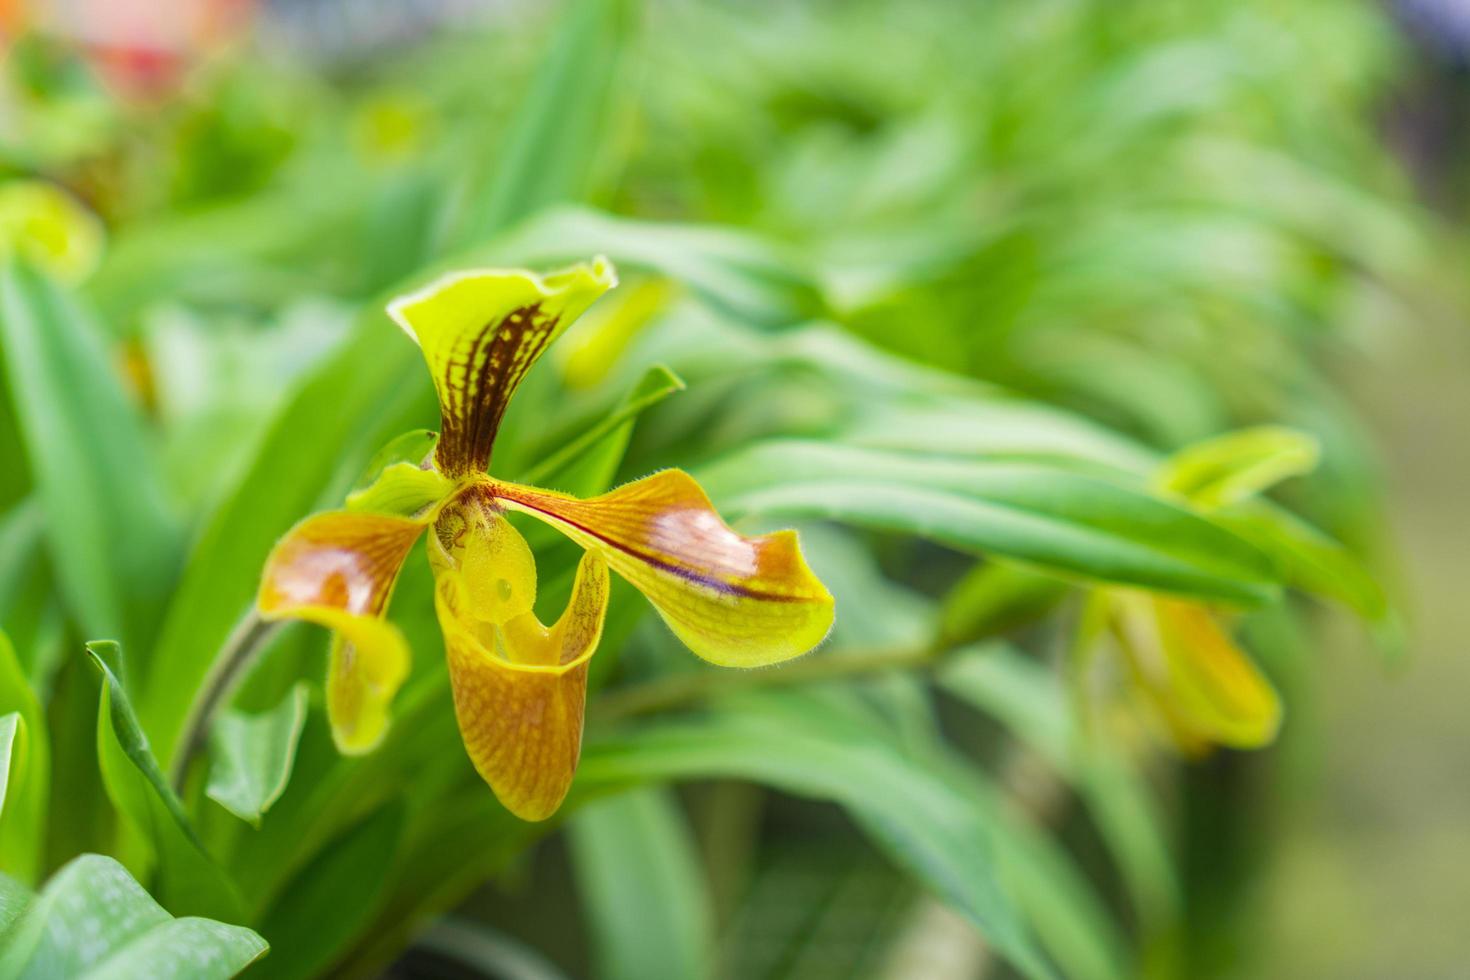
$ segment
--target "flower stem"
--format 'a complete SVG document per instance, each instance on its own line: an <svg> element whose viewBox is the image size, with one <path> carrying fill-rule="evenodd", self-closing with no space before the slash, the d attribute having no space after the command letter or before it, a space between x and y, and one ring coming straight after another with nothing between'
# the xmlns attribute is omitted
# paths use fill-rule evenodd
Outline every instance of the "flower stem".
<svg viewBox="0 0 1470 980"><path fill-rule="evenodd" d="M240 621L222 646L187 715L173 759L171 781L176 791L182 795L190 764L203 747L214 715L234 690L258 654L282 624L263 620L253 607Z"/></svg>

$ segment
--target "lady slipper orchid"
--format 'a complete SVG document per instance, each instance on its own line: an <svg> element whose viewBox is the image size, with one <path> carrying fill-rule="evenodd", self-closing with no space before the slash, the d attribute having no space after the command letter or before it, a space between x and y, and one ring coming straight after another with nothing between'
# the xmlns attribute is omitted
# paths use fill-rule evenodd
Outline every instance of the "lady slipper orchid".
<svg viewBox="0 0 1470 980"><path fill-rule="evenodd" d="M1120 588L1098 589L1093 614L1084 625L1082 645L1115 646L1134 700L1145 709L1143 716L1164 740L1187 756L1202 756L1216 745L1245 749L1264 747L1274 741L1282 723L1283 707L1278 693L1247 652L1236 644L1220 614L1198 601ZM1320 453L1314 441L1298 432L1272 427L1261 427L1228 433L1185 448L1161 465L1152 480L1155 493L1207 512L1248 499L1281 479L1313 469Z"/></svg>
<svg viewBox="0 0 1470 980"><path fill-rule="evenodd" d="M1201 603L1124 589L1112 589L1107 598L1108 630L1121 650L1134 693L1147 708L1158 732L1184 755L1202 756L1214 745L1245 749L1264 747L1274 740L1281 724L1282 708L1278 693L1249 657L1234 641L1213 612Z"/></svg>
<svg viewBox="0 0 1470 980"><path fill-rule="evenodd" d="M379 743L388 728L390 701L408 673L409 652L400 631L384 618L398 571L425 529L457 720L471 761L504 805L525 820L542 820L555 812L570 786L580 751L588 663L599 643L609 595L609 568L643 592L672 631L696 654L720 666L759 667L797 657L821 643L834 619L834 599L806 565L793 530L746 538L726 526L699 485L682 470L666 470L589 499L503 481L488 474L497 429L516 387L547 346L617 280L609 262L599 259L543 276L520 270L476 270L452 274L389 304L388 313L420 346L436 386L443 421L437 443L423 441L408 460L387 465L372 485L348 497L346 509L308 517L284 536L267 560L257 604L264 619L305 619L333 630L326 685L328 714L337 745L344 753L366 753ZM527 542L505 517L514 510L559 529L584 549L567 608L549 627L535 615L536 564Z"/></svg>

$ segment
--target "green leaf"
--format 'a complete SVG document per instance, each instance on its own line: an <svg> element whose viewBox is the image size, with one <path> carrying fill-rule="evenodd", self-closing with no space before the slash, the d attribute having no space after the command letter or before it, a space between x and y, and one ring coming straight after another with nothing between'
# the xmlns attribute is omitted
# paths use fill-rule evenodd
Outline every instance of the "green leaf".
<svg viewBox="0 0 1470 980"><path fill-rule="evenodd" d="M32 799L33 789L28 783L29 769L37 764L28 743L30 738L25 721L19 712L11 712L0 717L0 867L9 873L34 877L44 849L39 818L44 814L44 800Z"/></svg>
<svg viewBox="0 0 1470 980"><path fill-rule="evenodd" d="M953 586L945 596L940 627L944 647L950 647L1010 631L1040 619L1055 607L1070 591L1067 581L1023 566L1001 561L986 561L979 563Z"/></svg>
<svg viewBox="0 0 1470 980"><path fill-rule="evenodd" d="M685 389L685 383L679 376L663 365L655 365L647 370L635 385L610 412L576 438L529 470L522 478L523 482L541 486L552 486L559 490L584 496L603 492L611 481L624 455L637 416L671 395Z"/></svg>
<svg viewBox="0 0 1470 980"><path fill-rule="evenodd" d="M1054 673L1041 663L1004 644L985 644L953 652L936 675L941 688L1000 722L1079 791L1117 863L1142 918L1153 928L1173 922L1179 914L1180 893L1162 822L1146 786L1121 755L1108 746L1084 738Z"/></svg>
<svg viewBox="0 0 1470 980"><path fill-rule="evenodd" d="M65 977L69 980L208 980L233 977L267 952L266 943L250 929L201 918L173 918L149 896L116 860L98 855L82 855L55 873L8 933L0 959L0 979L13 980Z"/></svg>
<svg viewBox="0 0 1470 980"><path fill-rule="evenodd" d="M1266 501L1250 500L1218 512L1212 517L1275 561L1286 584L1303 591L1339 601L1366 619L1393 629L1393 611L1382 589L1357 557L1345 547L1311 524Z"/></svg>
<svg viewBox="0 0 1470 980"><path fill-rule="evenodd" d="M0 873L0 950L8 946L7 934L29 907L34 897L31 891L15 879L4 873Z"/></svg>
<svg viewBox="0 0 1470 980"><path fill-rule="evenodd" d="M89 656L102 674L97 733L98 759L107 795L133 832L146 843L158 865L160 897L170 908L230 919L241 919L241 903L237 891L206 850L178 797L162 771L119 678L123 668L121 650L114 641L93 641L86 645Z"/></svg>
<svg viewBox="0 0 1470 980"><path fill-rule="evenodd" d="M1263 426L1233 432L1194 444L1178 452L1163 464L1155 483L1162 491L1175 494L1205 509L1227 506L1257 495L1284 479L1309 472L1317 466L1321 453L1319 442L1305 433L1277 426Z"/></svg>
<svg viewBox="0 0 1470 980"><path fill-rule="evenodd" d="M1019 458L1064 458L1109 466L1133 473L1148 474L1157 464L1156 456L1138 444L1086 418L1047 405L996 395L990 397L942 395L923 391L922 395L901 400L885 399L866 407L847 429L843 441L876 448L960 456L981 456Z"/></svg>
<svg viewBox="0 0 1470 980"><path fill-rule="evenodd" d="M354 166L325 173L320 169L248 196L179 211L150 214L148 221L127 221L119 228L88 291L111 324L133 323L142 308L161 299L258 300L262 291L270 292L272 300L320 287L322 242L332 231L344 229L372 190L369 168ZM323 193L323 183L329 180L334 193Z"/></svg>
<svg viewBox="0 0 1470 980"><path fill-rule="evenodd" d="M976 804L993 814L994 847L1006 884L1025 913L1039 940L1066 976L1075 980L1118 980L1129 975L1126 941L1097 891L1060 844L1028 819L1022 808L976 766L949 752L940 752L938 766L948 771L956 786L976 800Z"/></svg>
<svg viewBox="0 0 1470 980"><path fill-rule="evenodd" d="M694 980L708 975L712 933L712 909L694 841L675 799L666 791L649 788L620 794L583 807L567 824L567 835L583 905L589 917L598 967L595 974L603 980Z"/></svg>
<svg viewBox="0 0 1470 980"><path fill-rule="evenodd" d="M590 742L584 752L578 780L585 786L696 778L748 778L799 796L833 801L844 807L896 864L907 869L974 922L994 947L1028 976L1051 975L1021 924L1021 916L999 885L987 817L935 773L900 753L887 733L832 714L811 699L785 691L782 696L744 697L703 719L662 722L629 733Z"/></svg>
<svg viewBox="0 0 1470 980"><path fill-rule="evenodd" d="M299 871L278 896L260 924L260 931L270 941L276 953L260 968L260 976L276 978L307 978L321 975L328 970L372 919L396 856L404 822L404 807L395 801L384 806L342 834Z"/></svg>
<svg viewBox="0 0 1470 980"><path fill-rule="evenodd" d="M555 828L546 823L532 824L514 818L483 787L483 781L475 780L446 793L438 785L432 802L418 807L399 843L387 895L371 922L360 928L350 958L338 964L344 974L379 975L401 956L401 950L432 922L451 913L487 881L518 861L532 844ZM443 757L442 738L427 752L430 759Z"/></svg>
<svg viewBox="0 0 1470 980"><path fill-rule="evenodd" d="M188 839L202 850L204 846L197 836L179 798L171 786L153 754L147 737L140 725L118 675L123 670L121 647L114 641L91 641L86 644L87 652L102 675L102 719L109 723L112 736L131 762L142 774Z"/></svg>
<svg viewBox="0 0 1470 980"><path fill-rule="evenodd" d="M700 472L701 482L725 512L833 519L872 528L917 535L954 548L1003 556L1094 579L1246 603L1262 601L1277 595L1277 576L1271 562L1250 544L1197 514L1138 491L1091 476L1037 464L929 457L814 442L774 441L739 450Z"/></svg>
<svg viewBox="0 0 1470 980"><path fill-rule="evenodd" d="M8 262L0 272L0 349L42 507L49 550L67 602L88 633L141 640L149 636L170 587L182 536L168 506L141 419L121 387L97 331L73 298L29 268Z"/></svg>
<svg viewBox="0 0 1470 980"><path fill-rule="evenodd" d="M0 821L4 816L4 810L13 769L18 771L24 760L24 723L18 712L12 712L0 717Z"/></svg>
<svg viewBox="0 0 1470 980"><path fill-rule="evenodd" d="M937 605L911 586L890 578L882 567L881 558L859 532L832 525L808 522L798 528L802 553L817 576L835 596L841 596L841 610L823 647L835 654L847 650L919 649L931 644Z"/></svg>
<svg viewBox="0 0 1470 980"><path fill-rule="evenodd" d="M32 494L19 502L0 521L0 627L8 632L22 670L28 678L38 700L47 701L61 655L65 613L46 550L44 516L39 499Z"/></svg>
<svg viewBox="0 0 1470 980"><path fill-rule="evenodd" d="M995 718L1063 775L1072 776L1077 768L1074 758L1078 733L1060 687L1046 666L1003 643L988 643L955 651L947 655L936 676L940 687Z"/></svg>
<svg viewBox="0 0 1470 980"><path fill-rule="evenodd" d="M44 535L44 514L39 498L33 495L24 498L0 518L0 615L7 611L18 592L32 551L40 544Z"/></svg>
<svg viewBox="0 0 1470 980"><path fill-rule="evenodd" d="M298 743L308 710L308 684L297 683L276 708L257 716L233 710L222 711L215 721L210 737L213 762L206 790L207 795L238 817L258 826L262 816L284 791L290 778Z"/></svg>
<svg viewBox="0 0 1470 980"><path fill-rule="evenodd" d="M483 922L445 917L437 920L415 939L415 949L438 954L451 962L477 971L479 976L513 978L517 980L569 980L569 975L560 969L540 951L524 940L496 929Z"/></svg>
<svg viewBox="0 0 1470 980"><path fill-rule="evenodd" d="M608 122L610 96L619 89L613 82L630 18L622 0L587 0L564 7L565 19L499 145L500 149L483 202L472 210L473 224L467 229L469 240L481 240L549 205L579 198L585 193L593 163L600 159L596 150Z"/></svg>
<svg viewBox="0 0 1470 980"><path fill-rule="evenodd" d="M0 710L17 720L5 754L6 772L0 791L3 807L0 811L0 870L29 885L36 882L41 869L46 843L46 818L50 777L50 756L48 731L43 710L24 674L6 634L0 631Z"/></svg>
<svg viewBox="0 0 1470 980"><path fill-rule="evenodd" d="M699 294L707 303L756 323L769 326L786 326L814 316L825 308L825 303L811 276L803 272L803 259L754 236L727 228L636 220L579 207L564 206L545 210L483 250L482 260L504 264L543 266L604 253L624 272L640 269L670 277Z"/></svg>

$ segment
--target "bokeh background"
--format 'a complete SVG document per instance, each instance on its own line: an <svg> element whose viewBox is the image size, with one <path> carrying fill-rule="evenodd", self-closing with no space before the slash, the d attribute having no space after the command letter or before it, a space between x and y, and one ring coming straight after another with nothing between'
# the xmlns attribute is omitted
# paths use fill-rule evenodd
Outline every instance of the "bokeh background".
<svg viewBox="0 0 1470 980"><path fill-rule="evenodd" d="M577 3L351 0L0 0L0 172L60 182L103 219L112 252L89 289L117 332L119 360L140 397L177 432L209 433L214 458L201 465L195 436L172 469L185 498L206 502L229 470L230 447L255 436L286 385L327 353L344 331L344 310L485 226L506 227L566 197L624 217L728 226L754 233L823 286L813 303L855 335L904 358L998 384L1089 417L1165 452L1243 423L1284 422L1317 435L1325 464L1287 498L1372 560L1403 614L1402 637L1375 638L1345 614L1314 608L1260 654L1286 695L1289 721L1274 748L1191 763L1171 791L1188 916L1153 962L1158 976L1459 978L1470 960L1470 724L1467 720L1470 520L1470 4L1456 0L1127 0ZM683 791L715 897L720 972L728 977L972 977L1002 972L973 931L899 875L827 808L720 782ZM565 845L552 841L466 901L456 919L493 924L505 976L534 976L546 961L583 976L589 955ZM722 423L734 432L804 425L819 407L786 394ZM558 62L589 80L580 100L535 112L536 80ZM541 127L548 153L533 160L504 157L516 128ZM546 172L549 191L496 195L499 172ZM397 970L449 969L421 949ZM614 339L582 358L614 357L634 341ZM1098 847L1079 829L1069 843L1084 856Z"/></svg>

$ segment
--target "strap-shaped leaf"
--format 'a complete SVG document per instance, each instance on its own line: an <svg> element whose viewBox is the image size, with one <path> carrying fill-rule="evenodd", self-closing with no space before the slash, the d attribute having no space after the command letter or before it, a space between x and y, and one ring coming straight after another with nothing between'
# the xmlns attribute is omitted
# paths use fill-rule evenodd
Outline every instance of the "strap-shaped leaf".
<svg viewBox="0 0 1470 980"><path fill-rule="evenodd" d="M241 899L234 885L207 852L177 794L169 784L136 717L121 679L123 672L122 650L114 641L93 641L87 645L88 653L102 675L97 731L98 760L107 796L132 832L145 843L148 855L158 862L157 888L161 899L173 909L227 919L240 919L243 915Z"/></svg>
<svg viewBox="0 0 1470 980"><path fill-rule="evenodd" d="M393 868L402 850L406 819L403 801L392 798L335 836L289 879L261 921L258 929L274 947L270 975L285 980L309 980L334 973L330 968L354 942L365 941L367 925L391 885Z"/></svg>
<svg viewBox="0 0 1470 980"><path fill-rule="evenodd" d="M7 635L0 630L0 711L16 719L13 740L7 752L8 768L0 793L4 805L0 810L0 871L14 876L29 885L36 882L43 860L50 775L49 741L43 708L24 672Z"/></svg>
<svg viewBox="0 0 1470 980"><path fill-rule="evenodd" d="M151 632L170 587L181 538L143 422L121 386L98 329L77 298L33 270L15 262L0 262L0 353L45 520L46 540L64 598L89 635L112 635L141 641Z"/></svg>
<svg viewBox="0 0 1470 980"><path fill-rule="evenodd" d="M1053 976L1024 926L1018 909L1001 884L1002 875L990 844L990 814L976 808L940 771L903 753L890 733L860 719L827 710L817 695L790 691L725 700L706 717L663 722L588 743L581 779L587 787L674 779L729 778L755 780L797 795L836 802L854 816L876 845L971 920L999 952L1028 977Z"/></svg>
<svg viewBox="0 0 1470 980"><path fill-rule="evenodd" d="M835 519L867 527L918 535L955 548L997 554L1086 577L1239 602L1260 602L1279 593L1279 577L1271 561L1249 543L1201 515L1128 486L1052 465L927 456L806 441L773 441L731 454L700 473L701 481L728 511Z"/></svg>
<svg viewBox="0 0 1470 980"><path fill-rule="evenodd" d="M102 716L99 722L105 722L116 741L131 762L144 777L190 841L202 851L203 847L182 804L154 756L148 738L140 726L119 676L121 668L121 649L115 641L92 641L85 646L90 657L101 673L103 681L101 700ZM99 738L104 740L108 737L99 731Z"/></svg>
<svg viewBox="0 0 1470 980"><path fill-rule="evenodd" d="M1057 676L1046 664L1000 643L979 645L949 654L936 680L950 694L991 716L1041 757L1078 790L1119 867L1138 914L1153 927L1166 928L1179 916L1179 887L1163 824L1145 781L1122 752L1106 741L1085 738Z"/></svg>
<svg viewBox="0 0 1470 980"><path fill-rule="evenodd" d="M709 976L713 918L712 902L691 829L670 789L645 788L602 800L580 809L568 822L567 829L577 883L590 923L599 968L597 974L605 980L697 980ZM638 902L627 901L628 894L638 894Z"/></svg>
<svg viewBox="0 0 1470 980"><path fill-rule="evenodd" d="M31 774L31 769L39 766L42 760L30 745L34 737L21 713L14 711L0 717L0 872L23 874L29 878L34 875L43 843L40 817L44 815L45 799L36 800L35 780Z"/></svg>

